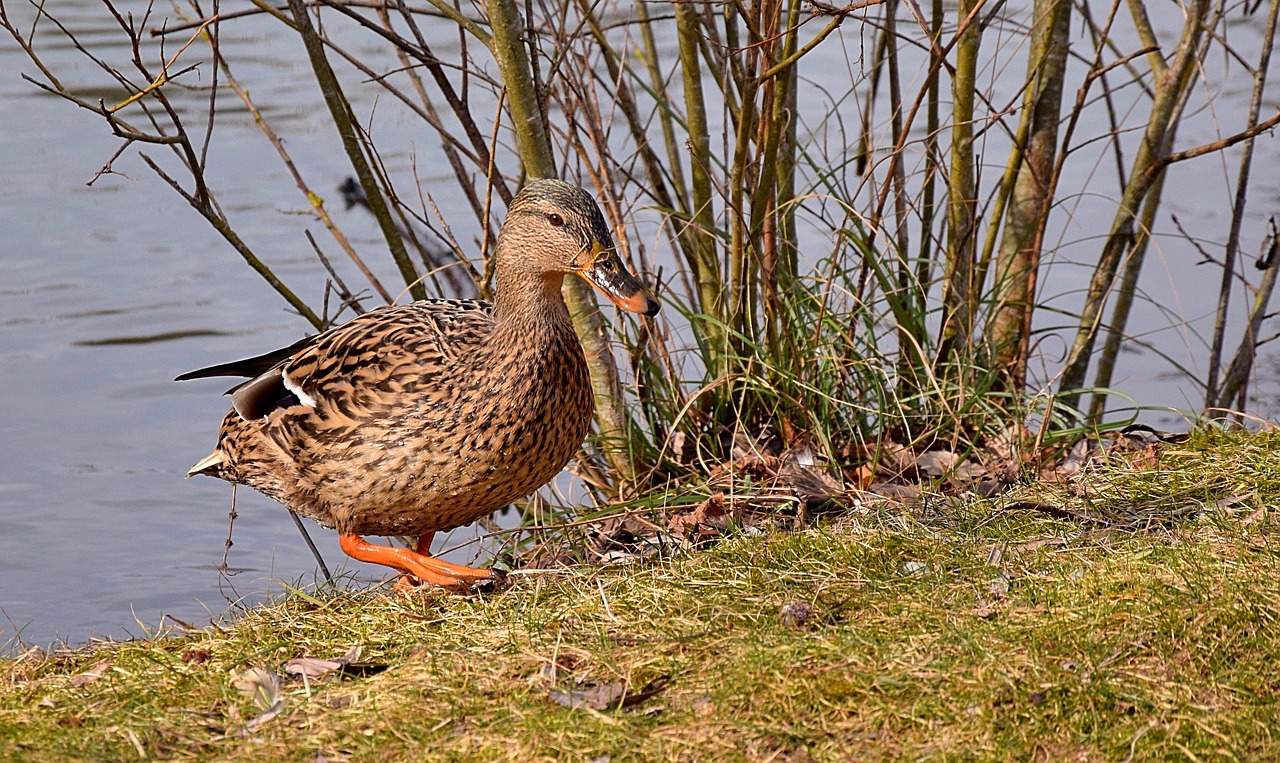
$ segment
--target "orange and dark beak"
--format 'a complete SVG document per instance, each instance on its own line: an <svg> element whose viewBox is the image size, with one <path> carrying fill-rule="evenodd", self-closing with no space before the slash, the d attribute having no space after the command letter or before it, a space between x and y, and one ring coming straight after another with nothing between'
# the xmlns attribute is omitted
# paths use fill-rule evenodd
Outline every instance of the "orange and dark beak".
<svg viewBox="0 0 1280 763"><path fill-rule="evenodd" d="M593 244L589 263L577 272L591 283L616 305L625 310L650 316L656 315L661 306L627 269L613 248L605 248L598 241Z"/></svg>

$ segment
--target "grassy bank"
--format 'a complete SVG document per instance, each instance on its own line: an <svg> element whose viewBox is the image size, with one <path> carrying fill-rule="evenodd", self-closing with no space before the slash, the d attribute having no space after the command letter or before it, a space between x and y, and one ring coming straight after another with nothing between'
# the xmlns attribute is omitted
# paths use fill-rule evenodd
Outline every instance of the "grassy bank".
<svg viewBox="0 0 1280 763"><path fill-rule="evenodd" d="M1280 544L1270 539L1280 487L1279 436L1204 434L1161 451L1156 469L1113 466L1052 486L1018 489L1014 497L1078 511L1140 515L1148 520L1140 531L1060 518L1010 499L946 499L856 506L810 531L732 538L684 558L516 577L507 591L478 597L360 593L292 597L219 628L62 654L33 652L0 662L0 759L435 760L826 760L907 758L1049 760L1276 759L1280 651ZM291 658L337 659L359 646L347 667L311 661L312 678L290 676Z"/></svg>

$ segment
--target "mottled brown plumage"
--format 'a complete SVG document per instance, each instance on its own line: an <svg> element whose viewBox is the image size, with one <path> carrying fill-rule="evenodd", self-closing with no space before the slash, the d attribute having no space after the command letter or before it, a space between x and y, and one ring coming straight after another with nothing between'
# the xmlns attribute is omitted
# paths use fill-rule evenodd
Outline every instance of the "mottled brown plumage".
<svg viewBox="0 0 1280 763"><path fill-rule="evenodd" d="M344 550L358 558L387 564L434 583L462 586L489 575L426 558L432 533L469 523L537 489L559 472L583 442L594 406L586 365L561 294L562 276L572 272L586 277L622 308L653 315L659 308L617 258L608 228L594 200L580 189L555 180L532 181L513 201L495 250L496 303L468 300L430 300L372 310L345 324L272 353L185 374L179 380L219 375L254 377L233 390L233 408L223 420L217 449L190 470L252 487L341 534ZM368 545L358 535L418 535L418 552Z"/></svg>

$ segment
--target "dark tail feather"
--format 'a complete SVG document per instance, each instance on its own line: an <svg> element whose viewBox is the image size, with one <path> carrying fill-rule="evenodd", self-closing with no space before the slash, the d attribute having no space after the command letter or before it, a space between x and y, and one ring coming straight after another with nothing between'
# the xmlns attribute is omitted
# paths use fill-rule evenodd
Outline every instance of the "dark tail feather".
<svg viewBox="0 0 1280 763"><path fill-rule="evenodd" d="M306 337L286 347L257 356L211 366L184 373L176 377L174 381L183 381L204 378L229 376L234 377L255 378L265 373L292 356L313 341L314 337Z"/></svg>

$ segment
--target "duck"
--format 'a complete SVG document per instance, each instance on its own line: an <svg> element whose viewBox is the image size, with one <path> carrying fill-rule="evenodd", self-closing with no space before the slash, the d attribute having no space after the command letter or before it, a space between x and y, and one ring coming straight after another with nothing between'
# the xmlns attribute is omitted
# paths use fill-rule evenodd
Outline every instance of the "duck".
<svg viewBox="0 0 1280 763"><path fill-rule="evenodd" d="M621 260L600 207L587 191L557 179L529 181L511 201L494 249L495 299L430 299L372 309L347 322L266 354L183 373L175 381L230 376L248 379L229 390L231 408L223 418L214 451L191 467L186 476L204 475L248 486L338 534L340 549L354 559L393 568L404 575L400 581L467 590L494 578L493 570L453 564L430 555L434 534L476 521L540 488L557 475L580 448L595 409L586 361L561 291L565 276L583 277L621 309L653 317L661 307ZM399 536L417 540L414 548L371 542L366 536Z"/></svg>

